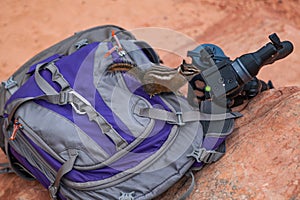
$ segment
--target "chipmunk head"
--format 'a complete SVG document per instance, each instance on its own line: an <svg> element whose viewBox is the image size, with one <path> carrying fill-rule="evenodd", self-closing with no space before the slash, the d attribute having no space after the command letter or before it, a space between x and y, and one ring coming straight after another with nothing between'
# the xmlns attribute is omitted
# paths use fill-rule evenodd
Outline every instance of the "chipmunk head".
<svg viewBox="0 0 300 200"><path fill-rule="evenodd" d="M183 75L184 76L189 79L198 74L202 71L197 68L197 67L192 64L188 64L184 59L181 65L180 65L178 69L179 73Z"/></svg>

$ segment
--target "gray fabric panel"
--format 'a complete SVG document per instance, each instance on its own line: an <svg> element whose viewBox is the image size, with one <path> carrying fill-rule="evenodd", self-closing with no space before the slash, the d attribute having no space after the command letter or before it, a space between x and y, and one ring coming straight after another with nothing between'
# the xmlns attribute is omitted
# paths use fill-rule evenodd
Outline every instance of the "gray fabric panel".
<svg viewBox="0 0 300 200"><path fill-rule="evenodd" d="M108 155L104 150L87 135L74 124L65 118L52 111L49 110L32 102L28 102L23 105L21 110L20 108L16 113L16 117L21 117L25 121L27 125L30 125L32 131L31 134L37 134L30 137L45 150L61 162L68 160L69 156L67 150L70 149L78 149L79 153L79 157L76 161L76 165L82 166L93 165L101 162L107 159ZM27 130L28 134L30 134L30 130Z"/></svg>

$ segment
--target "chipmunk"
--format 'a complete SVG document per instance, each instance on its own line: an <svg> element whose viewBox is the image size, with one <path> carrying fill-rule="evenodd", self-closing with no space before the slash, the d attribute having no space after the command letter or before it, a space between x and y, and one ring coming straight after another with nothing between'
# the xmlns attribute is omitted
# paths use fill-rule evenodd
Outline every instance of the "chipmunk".
<svg viewBox="0 0 300 200"><path fill-rule="evenodd" d="M128 72L140 80L142 83L145 91L152 97L157 94L165 92L174 92L176 93L179 89L196 75L200 73L200 70L192 64L188 64L184 59L182 63L178 68L171 68L159 65L155 65L149 69L144 71L140 68L133 64L127 63L116 63L111 65L108 69L109 72L115 72L122 71Z"/></svg>

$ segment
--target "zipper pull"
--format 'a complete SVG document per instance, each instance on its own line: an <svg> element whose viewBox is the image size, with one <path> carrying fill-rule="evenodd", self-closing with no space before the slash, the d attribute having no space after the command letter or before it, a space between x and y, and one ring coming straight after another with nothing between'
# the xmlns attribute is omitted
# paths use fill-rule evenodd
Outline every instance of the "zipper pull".
<svg viewBox="0 0 300 200"><path fill-rule="evenodd" d="M13 127L13 131L11 137L10 136L9 140L14 140L17 134L17 131L20 129L22 129L22 125L23 124L19 123L18 119L15 119Z"/></svg>

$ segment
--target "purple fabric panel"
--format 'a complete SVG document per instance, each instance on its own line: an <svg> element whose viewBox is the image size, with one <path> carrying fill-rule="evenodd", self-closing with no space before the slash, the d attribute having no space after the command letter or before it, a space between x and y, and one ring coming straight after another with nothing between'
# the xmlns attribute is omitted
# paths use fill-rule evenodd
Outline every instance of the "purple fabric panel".
<svg viewBox="0 0 300 200"><path fill-rule="evenodd" d="M72 75L75 77L69 77L69 81L73 83L73 89L83 96L86 99L94 106L96 105L95 95L97 92L93 82L94 80L94 65L95 53L97 49L97 43L92 44L94 45L90 45L89 52L80 64L80 66L76 65L77 75ZM86 133L109 154L112 155L115 153L115 146L113 142L105 135L101 131L97 124L89 121L86 115L78 115L73 112L73 122L82 130ZM107 114L112 115L112 113L110 112ZM67 65L71 65L67 62L66 63ZM64 69L61 69L62 74ZM96 103L99 104L99 102Z"/></svg>
<svg viewBox="0 0 300 200"><path fill-rule="evenodd" d="M61 73L71 86L72 88L74 84L74 83L76 80L77 76L81 75L82 74L78 74L78 72L82 66L82 64L89 55L94 53L95 49L98 45L100 43L96 42L94 43L92 43L78 50L72 54L68 56L62 58L55 63L56 65L59 69Z"/></svg>
<svg viewBox="0 0 300 200"><path fill-rule="evenodd" d="M155 125L149 136L139 145L134 149L131 151L136 153L151 152L156 152L164 143L167 139L170 133L173 126L174 125L169 124L159 120L155 120ZM159 126L161 125L164 124L164 126L163 127Z"/></svg>
<svg viewBox="0 0 300 200"><path fill-rule="evenodd" d="M32 76L27 80L28 81L24 83L19 90L18 90L10 97L6 103L5 107L9 104L14 100L21 98L30 97L34 97L39 96L44 94L36 84L36 83L33 76Z"/></svg>
<svg viewBox="0 0 300 200"><path fill-rule="evenodd" d="M6 104L7 105L13 101L14 100L29 97L35 97L39 96L44 95L43 91L39 88L35 81L34 76L31 76L23 86L13 94ZM43 100L37 100L33 101L40 105L51 110L53 110L69 119L69 120L73 121L73 116L72 109L70 105L66 105L62 106L52 104L47 102ZM51 73L45 70L43 72L44 75L48 76L49 79L51 79L50 75ZM56 84L52 82L53 86L58 90L59 86Z"/></svg>
<svg viewBox="0 0 300 200"><path fill-rule="evenodd" d="M199 162L195 162L192 166L191 168L199 168L205 165L204 164L203 162L197 163Z"/></svg>
<svg viewBox="0 0 300 200"><path fill-rule="evenodd" d="M58 54L56 54L54 55L49 57L44 60L43 60L40 62L31 66L27 73L28 74L33 74L35 70L37 65L39 64L52 62L54 60L62 56Z"/></svg>
<svg viewBox="0 0 300 200"><path fill-rule="evenodd" d="M74 82L72 79L73 85L73 89L87 99L94 107L95 103L95 92L97 91L94 85L94 66L95 52L97 48L94 47L90 52L84 59L77 71L77 75L75 76L74 77Z"/></svg>
<svg viewBox="0 0 300 200"><path fill-rule="evenodd" d="M203 141L202 147L203 147L208 150L214 150L218 148L219 146L226 138L222 137L224 138L212 137L206 136Z"/></svg>

